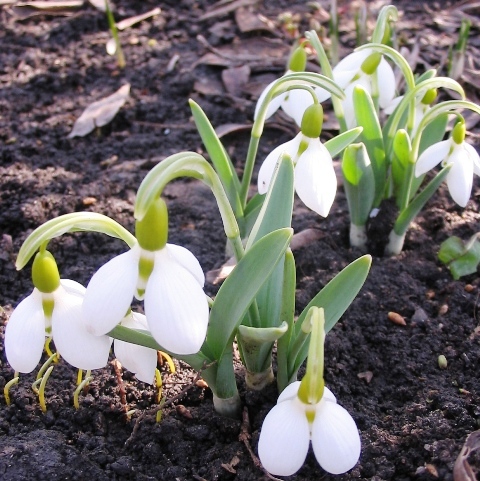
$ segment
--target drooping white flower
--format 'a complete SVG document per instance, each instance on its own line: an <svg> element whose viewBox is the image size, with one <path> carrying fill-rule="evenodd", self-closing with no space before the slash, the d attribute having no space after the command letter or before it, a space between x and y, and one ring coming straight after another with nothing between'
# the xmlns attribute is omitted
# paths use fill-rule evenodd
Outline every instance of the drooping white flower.
<svg viewBox="0 0 480 481"><path fill-rule="evenodd" d="M426 173L440 163L442 167L452 164L451 168L446 178L447 185L452 198L460 207L465 207L471 195L473 180L473 174L480 175L480 156L473 146L464 141L465 133L465 128L464 123L458 123L454 128L450 138L432 145L425 150L420 156L417 161L415 171L415 176L418 177Z"/></svg>
<svg viewBox="0 0 480 481"><path fill-rule="evenodd" d="M327 216L333 203L337 187L337 181L331 156L326 147L321 143L319 138L310 138L300 132L295 138L275 148L267 157L261 166L258 176L258 190L260 194L266 193L269 187L272 178L276 163L284 151L291 157L295 165L295 189L298 195L305 205L323 217Z"/></svg>
<svg viewBox="0 0 480 481"><path fill-rule="evenodd" d="M260 459L266 470L275 475L286 476L292 475L300 469L306 458L311 440L315 456L321 467L326 471L332 474L341 474L354 467L360 457L361 442L355 422L348 412L336 403L335 396L326 387L321 401L313 406L305 404L299 399L297 395L300 384L300 380L288 386L279 397L277 404L266 416L260 435L258 450Z"/></svg>
<svg viewBox="0 0 480 481"><path fill-rule="evenodd" d="M102 368L107 364L111 341L107 336L94 336L85 329L82 320L82 304L85 288L75 281L63 279L57 289L50 293L43 293L37 288L17 306L10 317L5 333L5 348L8 361L15 371L26 373L33 371L41 359L46 336L52 335L57 350L67 362L77 368L88 370ZM44 305L52 306L51 315L45 313Z"/></svg>
<svg viewBox="0 0 480 481"><path fill-rule="evenodd" d="M137 379L146 383L152 384L154 379L157 362L157 350L127 342L116 339L114 341L114 353L117 358L124 367L136 375ZM122 320L120 324L125 327L132 329L143 330L148 330L148 327L145 315L131 312Z"/></svg>
<svg viewBox="0 0 480 481"><path fill-rule="evenodd" d="M392 68L388 62L379 54L370 49L366 49L351 53L337 64L333 70L334 81L345 91L345 99L342 103L344 111L345 120L348 128L353 128L356 124L353 99L353 91L355 86L359 85L363 87L371 96L373 92L373 77L376 76L376 80L378 87L378 100L380 108L386 108L392 101L395 96L395 76Z"/></svg>
<svg viewBox="0 0 480 481"><path fill-rule="evenodd" d="M88 330L95 335L106 334L116 326L124 317L129 308L134 296L139 299L144 298L146 317L149 331L158 343L167 350L176 354L191 354L199 351L205 339L209 316L208 303L203 291L204 275L200 265L192 253L183 247L167 244L157 251L146 251L137 243L129 251L114 258L101 267L94 275L88 285L83 306L84 319ZM139 274L139 266L142 261L154 265L151 273L146 277Z"/></svg>

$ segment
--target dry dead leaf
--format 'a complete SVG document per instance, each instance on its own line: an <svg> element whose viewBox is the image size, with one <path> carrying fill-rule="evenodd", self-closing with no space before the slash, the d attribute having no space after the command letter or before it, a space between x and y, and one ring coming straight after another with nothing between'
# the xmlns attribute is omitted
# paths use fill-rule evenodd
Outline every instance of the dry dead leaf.
<svg viewBox="0 0 480 481"><path fill-rule="evenodd" d="M275 31L275 24L270 20L257 12L252 11L252 9L242 7L235 10L235 18L237 25L242 33L262 30L267 31Z"/></svg>
<svg viewBox="0 0 480 481"><path fill-rule="evenodd" d="M210 10L199 18L200 21L205 20L216 17L225 15L241 7L257 4L258 0L236 0L224 5L227 2L221 1L214 5L212 7Z"/></svg>
<svg viewBox="0 0 480 481"><path fill-rule="evenodd" d="M85 136L97 127L103 126L107 124L112 120L119 110L124 104L128 98L130 90L130 84L125 84L115 93L99 101L94 102L87 107L82 114L76 121L71 132L68 136L68 138L72 138L76 136Z"/></svg>
<svg viewBox="0 0 480 481"><path fill-rule="evenodd" d="M252 124L237 124L232 123L228 124L225 124L221 125L215 129L216 133L219 138L221 138L231 133L232 133L244 130L250 130L252 126Z"/></svg>
<svg viewBox="0 0 480 481"><path fill-rule="evenodd" d="M480 429L471 433L467 438L455 463L453 471L454 481L476 481L477 478L475 473L468 461L469 456L474 452L480 450Z"/></svg>
<svg viewBox="0 0 480 481"><path fill-rule="evenodd" d="M243 86L248 83L250 76L251 71L249 65L243 65L239 67L228 68L222 71L222 80L227 92L234 96L240 97L243 92Z"/></svg>
<svg viewBox="0 0 480 481"><path fill-rule="evenodd" d="M12 8L12 12L20 19L26 19L38 15L71 15L73 9L77 9L83 6L84 0L63 0L45 1L39 0L37 1L16 3Z"/></svg>
<svg viewBox="0 0 480 481"><path fill-rule="evenodd" d="M124 30L140 22L149 18L157 15L161 13L161 8L157 7L143 14L128 18L116 23L117 30Z"/></svg>

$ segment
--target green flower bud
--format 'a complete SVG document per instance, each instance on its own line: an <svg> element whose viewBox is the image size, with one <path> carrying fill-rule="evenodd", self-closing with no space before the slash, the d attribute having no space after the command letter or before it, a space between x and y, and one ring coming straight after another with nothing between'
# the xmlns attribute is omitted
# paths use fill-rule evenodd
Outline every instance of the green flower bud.
<svg viewBox="0 0 480 481"><path fill-rule="evenodd" d="M421 103L425 105L429 105L433 103L435 100L437 96L437 89L428 89L421 101Z"/></svg>
<svg viewBox="0 0 480 481"><path fill-rule="evenodd" d="M304 72L306 68L307 59L307 55L304 48L300 46L295 49L291 55L289 61L289 70L296 72Z"/></svg>
<svg viewBox="0 0 480 481"><path fill-rule="evenodd" d="M143 219L136 221L135 228L136 237L141 248L150 251L158 251L165 247L168 236L168 212L167 207L163 199L159 198L151 203Z"/></svg>
<svg viewBox="0 0 480 481"><path fill-rule="evenodd" d="M323 109L321 105L317 103L308 107L304 112L301 124L301 131L306 137L313 138L318 138L321 134L323 123Z"/></svg>
<svg viewBox="0 0 480 481"><path fill-rule="evenodd" d="M368 75L372 75L376 70L381 62L382 56L379 52L374 52L365 59L361 66L361 70L366 74Z"/></svg>
<svg viewBox="0 0 480 481"><path fill-rule="evenodd" d="M32 280L35 287L42 293L53 293L60 285L60 276L56 262L53 256L50 252L45 250L37 253L34 260L32 268Z"/></svg>
<svg viewBox="0 0 480 481"><path fill-rule="evenodd" d="M466 133L466 126L464 120L462 119L463 120L457 122L454 127L452 131L452 137L453 141L457 144L461 144L464 142Z"/></svg>

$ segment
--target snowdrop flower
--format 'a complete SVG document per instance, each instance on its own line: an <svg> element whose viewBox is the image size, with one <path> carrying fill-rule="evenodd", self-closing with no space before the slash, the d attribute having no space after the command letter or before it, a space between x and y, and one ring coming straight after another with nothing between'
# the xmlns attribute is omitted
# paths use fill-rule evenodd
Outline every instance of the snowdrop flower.
<svg viewBox="0 0 480 481"><path fill-rule="evenodd" d="M338 63L333 70L334 79L337 84L344 89L346 98L343 102L345 120L348 128L353 128L356 124L353 99L353 90L356 85L362 86L369 94L373 95L373 76L376 75L376 80L378 87L378 101L381 108L387 107L392 101L395 95L395 78L393 70L389 63L385 60L381 54L368 49L364 50L353 52Z"/></svg>
<svg viewBox="0 0 480 481"><path fill-rule="evenodd" d="M168 214L164 200L158 199L151 207L144 218L136 223L137 243L129 251L114 258L100 268L93 276L87 287L83 308L85 322L88 330L95 335L106 334L122 320L129 309L134 296L138 299L144 299L144 304L148 328L154 338L165 350L182 355L199 352L205 338L209 316L208 301L203 291L204 274L198 261L190 251L182 247L166 243L168 222Z"/></svg>
<svg viewBox="0 0 480 481"><path fill-rule="evenodd" d="M309 106L313 105L315 101L310 92L304 89L292 89L275 97L270 101L265 118L268 119L280 108L289 116L293 119L300 128L302 119L304 113ZM301 72L305 71L307 57L304 48L300 46L293 53L289 63L289 68L286 73ZM256 119L258 115L261 105L277 80L275 80L268 85L262 92L257 102L254 117ZM317 101L322 102L330 97L330 93L323 89L315 88L315 92L317 95Z"/></svg>
<svg viewBox="0 0 480 481"><path fill-rule="evenodd" d="M353 419L347 411L336 403L336 398L328 388L324 388L324 394L320 401L314 406L302 402L297 395L301 382L297 381L289 385L281 394L278 399L277 404L268 414L263 424L259 441L258 450L260 459L266 470L275 475L286 476L292 475L302 467L306 458L311 440L315 457L322 468L332 474L341 474L353 468L359 459L361 446L360 439L356 425Z"/></svg>
<svg viewBox="0 0 480 481"><path fill-rule="evenodd" d="M124 367L136 375L137 379L146 383L152 384L154 379L157 362L157 350L114 339L114 352L116 357ZM123 326L131 329L144 330L148 330L148 327L145 315L131 312L119 323Z"/></svg>
<svg viewBox="0 0 480 481"><path fill-rule="evenodd" d="M470 197L473 183L473 174L480 175L480 158L475 148L465 142L465 137L466 129L464 120L456 124L449 139L432 145L425 150L420 156L417 161L415 171L415 176L418 177L430 170L441 162L443 168L444 167L451 164L451 168L445 179L452 199L460 206L465 207Z"/></svg>
<svg viewBox="0 0 480 481"><path fill-rule="evenodd" d="M332 158L326 147L321 143L319 138L323 121L323 110L320 104L314 104L307 109L303 117L301 131L295 138L275 148L266 158L261 167L258 176L258 190L260 194L267 193L277 161L284 151L291 156L295 165L295 189L298 195L305 205L324 217L328 215L336 194L337 184Z"/></svg>
<svg viewBox="0 0 480 481"><path fill-rule="evenodd" d="M36 255L32 269L32 276L35 287L32 293L19 304L10 317L5 333L5 348L8 361L15 371L26 373L33 371L40 361L44 346L46 336L52 335L57 350L67 362L77 368L88 370L102 368L107 364L111 341L107 336L95 336L89 333L83 325L81 307L85 289L80 283L66 279L60 280L56 263L50 252L44 250Z"/></svg>
<svg viewBox="0 0 480 481"><path fill-rule="evenodd" d="M341 474L353 468L360 456L361 444L359 434L354 420L346 410L337 404L335 396L325 387L323 378L324 362L325 321L323 308L313 307L308 310L307 316L301 326L302 331L311 331L306 370L303 380L290 384L280 395L276 405L265 418L260 435L258 449L260 459L265 469L274 475L289 476L298 471L305 461L311 441L315 457L324 470L332 474Z"/></svg>

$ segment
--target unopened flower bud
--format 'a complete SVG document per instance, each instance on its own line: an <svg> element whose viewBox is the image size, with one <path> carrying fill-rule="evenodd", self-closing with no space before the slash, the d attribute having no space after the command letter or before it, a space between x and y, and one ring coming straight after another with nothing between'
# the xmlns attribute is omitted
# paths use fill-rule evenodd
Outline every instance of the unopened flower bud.
<svg viewBox="0 0 480 481"><path fill-rule="evenodd" d="M374 52L366 58L363 62L361 66L361 70L366 74L368 75L372 75L377 69L381 61L382 57L382 56L379 52Z"/></svg>
<svg viewBox="0 0 480 481"><path fill-rule="evenodd" d="M289 62L289 70L296 72L304 72L306 68L307 59L307 55L304 48L301 46L295 49L291 55Z"/></svg>
<svg viewBox="0 0 480 481"><path fill-rule="evenodd" d="M306 109L302 119L301 126L301 130L304 135L309 138L318 138L322 130L323 122L323 109L321 105L317 103L312 105Z"/></svg>
<svg viewBox="0 0 480 481"><path fill-rule="evenodd" d="M167 207L163 199L159 198L150 204L150 205L144 217L140 220L136 221L135 229L136 237L141 248L152 252L160 250L166 245L168 236L168 212Z"/></svg>
<svg viewBox="0 0 480 481"><path fill-rule="evenodd" d="M50 252L45 250L36 254L32 268L32 280L35 287L42 293L53 293L60 285L60 276L56 262L53 256Z"/></svg>

